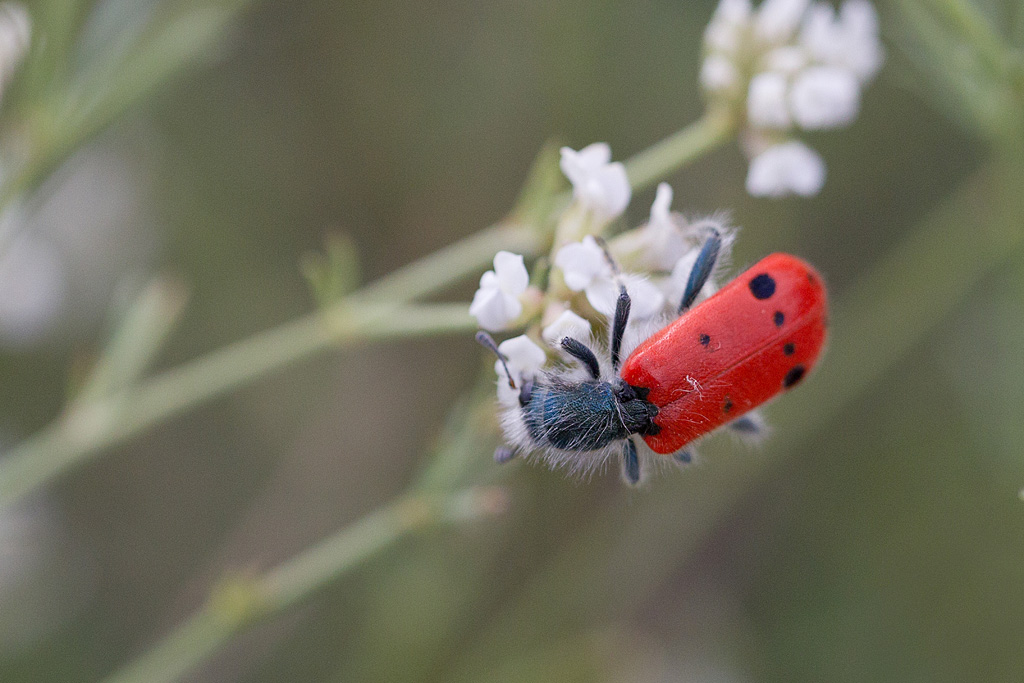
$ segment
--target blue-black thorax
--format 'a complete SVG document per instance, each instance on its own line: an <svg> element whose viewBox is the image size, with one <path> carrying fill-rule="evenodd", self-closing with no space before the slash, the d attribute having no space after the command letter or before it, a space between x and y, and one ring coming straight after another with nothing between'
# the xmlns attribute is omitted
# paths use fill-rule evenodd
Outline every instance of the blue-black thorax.
<svg viewBox="0 0 1024 683"><path fill-rule="evenodd" d="M576 383L539 383L533 386L522 407L525 423L530 435L538 444L547 445L566 450L583 451L595 450L635 433L653 433L657 428L653 421L658 408L638 396L635 390L624 383L613 385L607 382L588 381Z"/></svg>

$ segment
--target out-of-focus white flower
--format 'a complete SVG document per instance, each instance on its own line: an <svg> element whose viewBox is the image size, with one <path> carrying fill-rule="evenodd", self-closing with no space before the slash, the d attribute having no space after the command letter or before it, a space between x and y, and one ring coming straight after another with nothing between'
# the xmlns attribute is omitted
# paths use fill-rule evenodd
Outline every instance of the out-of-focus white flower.
<svg viewBox="0 0 1024 683"><path fill-rule="evenodd" d="M542 329L542 338L554 347L559 347L561 340L565 337L570 337L584 342L590 337L592 329L590 323L585 319L570 310L565 310L549 325Z"/></svg>
<svg viewBox="0 0 1024 683"><path fill-rule="evenodd" d="M505 359L504 365L501 360L495 361L495 371L499 378L497 393L500 401L507 405L517 405L519 393L518 387L522 386L524 381L532 379L537 375L547 359L545 351L524 334L501 342L498 346L499 351ZM508 381L509 377L505 372L505 364L517 388L513 390Z"/></svg>
<svg viewBox="0 0 1024 683"><path fill-rule="evenodd" d="M660 289L641 275L625 274L620 277L631 299L630 320L635 321L647 319L662 312L665 305L665 298ZM619 294L619 286L615 280L602 278L594 280L585 290L587 300L594 309L610 319L614 314Z"/></svg>
<svg viewBox="0 0 1024 683"><path fill-rule="evenodd" d="M481 327L490 331L499 331L522 314L523 306L519 298L526 290L529 283L529 276L522 256L501 250L494 258L494 270L485 272L481 278L479 287L470 306L470 314L476 317Z"/></svg>
<svg viewBox="0 0 1024 683"><path fill-rule="evenodd" d="M858 114L860 98L860 86L854 74L849 70L833 67L823 66L809 68L800 73L793 83L790 93L790 103L794 120L800 127L808 130L823 129L845 126L853 122Z"/></svg>
<svg viewBox="0 0 1024 683"><path fill-rule="evenodd" d="M739 85L740 76L733 62L720 55L712 55L703 61L700 73L700 82L705 89L711 91L720 91L734 88Z"/></svg>
<svg viewBox="0 0 1024 683"><path fill-rule="evenodd" d="M841 7L838 19L832 6L825 3L815 3L808 12L801 30L799 43L813 58L821 63L848 69L863 83L870 81L884 62L884 49L880 40L878 14L869 0L846 0Z"/></svg>
<svg viewBox="0 0 1024 683"><path fill-rule="evenodd" d="M751 160L745 188L751 195L762 197L781 197L792 194L806 197L816 195L823 186L826 174L825 165L821 157L814 151L799 141L790 141L767 148Z"/></svg>
<svg viewBox="0 0 1024 683"><path fill-rule="evenodd" d="M754 22L755 35L761 40L767 43L781 43L790 40L796 32L801 23L804 14L809 4L809 0L764 0L758 9Z"/></svg>
<svg viewBox="0 0 1024 683"><path fill-rule="evenodd" d="M750 82L747 102L749 123L758 128L764 128L784 130L790 127L792 123L787 100L787 78L782 73L768 72L756 75Z"/></svg>
<svg viewBox="0 0 1024 683"><path fill-rule="evenodd" d="M861 89L872 79L884 60L877 13L869 0L844 0L838 14L829 3L806 0L765 0L753 11L748 2L722 0L705 33L705 58L700 79L711 105L746 115L747 130L742 133L743 138L757 137L766 143L746 148L752 165L748 177L748 186L759 190L759 196L781 196L820 185L813 181L825 179L822 159L802 145L800 157L806 162L813 156L814 162L784 166L807 171L798 175L802 182L780 183L758 182L781 176L767 172L764 158L754 170L754 158L770 147L781 147L793 138L797 129L818 130L847 126L855 120L860 108ZM798 158L790 153L766 157L770 162Z"/></svg>
<svg viewBox="0 0 1024 683"><path fill-rule="evenodd" d="M46 333L56 321L64 307L68 293L68 285L63 262L55 250L28 231L15 237L0 255L0 337L6 343L17 346L30 344Z"/></svg>
<svg viewBox="0 0 1024 683"><path fill-rule="evenodd" d="M611 149L606 143L594 143L578 151L566 147L562 147L560 165L563 172L572 184L574 198L582 205L603 220L612 220L623 212L628 204L631 196L631 188L623 164L619 162L611 162Z"/></svg>
<svg viewBox="0 0 1024 683"><path fill-rule="evenodd" d="M611 274L604 252L593 237L588 235L580 242L576 242L564 245L556 252L555 263L563 272L563 277L566 284L572 291L583 291L596 277L608 278Z"/></svg>

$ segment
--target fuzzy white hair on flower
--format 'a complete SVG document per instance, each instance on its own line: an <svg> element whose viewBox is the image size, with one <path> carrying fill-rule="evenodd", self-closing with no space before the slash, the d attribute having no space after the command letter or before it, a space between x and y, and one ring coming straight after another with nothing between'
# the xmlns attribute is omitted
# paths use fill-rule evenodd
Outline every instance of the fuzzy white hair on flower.
<svg viewBox="0 0 1024 683"><path fill-rule="evenodd" d="M529 282L529 276L522 256L505 251L499 251L494 258L494 270L485 272L481 278L479 287L475 294L469 310L470 314L476 317L482 328L491 331L497 331L503 329L522 314L523 307L520 297L527 289Z"/></svg>
<svg viewBox="0 0 1024 683"><path fill-rule="evenodd" d="M793 194L806 197L819 193L824 184L826 173L824 161L815 151L798 141L790 141L767 148L751 160L746 183L746 189L751 195L761 197L782 197Z"/></svg>
<svg viewBox="0 0 1024 683"><path fill-rule="evenodd" d="M563 337L570 337L580 341L585 341L590 337L592 330L591 324L585 319L570 310L565 310L550 324L542 329L541 336L547 343L558 348Z"/></svg>
<svg viewBox="0 0 1024 683"><path fill-rule="evenodd" d="M611 162L611 148L605 143L594 143L578 151L565 146L561 150L560 167L573 186L573 197L583 206L604 220L612 220L621 214L627 206L631 197L631 188L623 164L619 162Z"/></svg>
<svg viewBox="0 0 1024 683"><path fill-rule="evenodd" d="M536 376L547 361L547 356L544 350L534 342L527 335L521 335L501 342L497 347L505 362L499 360L495 362L495 371L499 378L497 386L498 397L502 404L511 406L518 405L519 389L525 381L531 380ZM510 374L516 388L509 385ZM505 372L506 365L509 375Z"/></svg>

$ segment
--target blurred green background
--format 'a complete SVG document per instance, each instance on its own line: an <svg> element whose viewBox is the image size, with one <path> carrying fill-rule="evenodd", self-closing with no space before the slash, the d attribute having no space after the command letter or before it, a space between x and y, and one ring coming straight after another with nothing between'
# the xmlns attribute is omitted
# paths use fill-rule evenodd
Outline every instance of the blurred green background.
<svg viewBox="0 0 1024 683"><path fill-rule="evenodd" d="M802 420L800 400L778 402L766 411L776 437L754 452L719 436L702 449L703 462L632 492L610 475L583 484L523 463L509 465L510 512L496 520L424 534L380 555L303 606L248 632L186 680L207 681L1019 681L1024 671L1024 476L1024 258L1000 253L940 319L859 390L830 392L832 354L809 382L828 419ZM8 343L0 352L0 440L9 444L41 427L59 410L83 360L96 352L110 324L109 306L158 271L177 274L190 289L189 306L160 363L166 368L308 311L313 304L296 264L331 232L347 233L357 243L367 281L498 220L511 207L537 150L550 139L578 148L602 139L623 159L701 116L697 78L702 33L714 2L297 2L258 3L234 25L211 65L180 77L93 142L46 184L36 203L48 207L39 229L61 250L68 268L66 303L57 324L28 343ZM396 495L416 475L456 398L472 387L486 355L467 336L361 347L307 361L158 427L66 477L33 502L47 517L43 561L0 614L0 682L97 681L189 615L221 572L269 567ZM754 201L742 189L747 164L733 143L672 176L676 207L692 215L726 209L742 229L733 260L741 267L772 251L793 251L817 265L839 303L993 154L931 101L918 73L894 50L850 130L809 138L829 163L826 190L814 200ZM885 353L891 331L845 329L837 348ZM717 467L768 459L764 477L716 478ZM940 297L954 263L933 262L925 273ZM653 192L635 195L629 223L645 220ZM912 312L897 269L884 292ZM444 297L469 301L475 281ZM489 478L491 451L482 443L478 458ZM730 500L721 515L707 501Z"/></svg>

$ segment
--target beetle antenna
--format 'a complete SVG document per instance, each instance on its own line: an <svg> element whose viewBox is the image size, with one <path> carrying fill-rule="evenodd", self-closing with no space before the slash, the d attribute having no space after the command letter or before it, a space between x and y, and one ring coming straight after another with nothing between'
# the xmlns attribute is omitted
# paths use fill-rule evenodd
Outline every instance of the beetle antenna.
<svg viewBox="0 0 1024 683"><path fill-rule="evenodd" d="M582 343L575 339L567 336L562 338L560 343L562 348L586 367L593 379L598 380L600 375L598 360L592 350Z"/></svg>
<svg viewBox="0 0 1024 683"><path fill-rule="evenodd" d="M477 332L475 338L477 342L494 353L501 363L504 368L511 388L516 389L516 385L513 379L506 362L506 358L499 350L493 338L486 332L481 330Z"/></svg>
<svg viewBox="0 0 1024 683"><path fill-rule="evenodd" d="M631 300L621 276L621 270L611 253L605 240L599 236L595 236L595 241L601 248L618 286L619 292L612 325L611 352L612 369L618 371L620 363L620 355L623 338L628 321L631 307Z"/></svg>
<svg viewBox="0 0 1024 683"><path fill-rule="evenodd" d="M682 314L691 306L699 293L707 282L719 257L723 242L721 233L716 227L709 227L710 235L703 245L690 272L685 289L678 308L678 313Z"/></svg>

